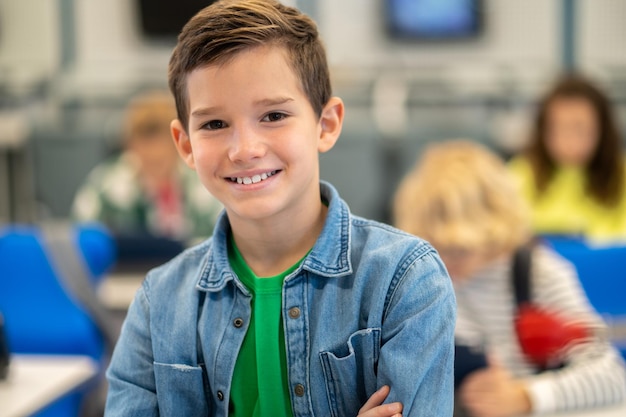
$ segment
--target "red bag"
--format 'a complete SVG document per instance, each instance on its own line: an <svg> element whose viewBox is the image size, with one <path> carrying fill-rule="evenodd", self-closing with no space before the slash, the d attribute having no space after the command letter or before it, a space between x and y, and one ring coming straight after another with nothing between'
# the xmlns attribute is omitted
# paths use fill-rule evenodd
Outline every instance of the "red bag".
<svg viewBox="0 0 626 417"><path fill-rule="evenodd" d="M548 311L530 303L518 307L518 312L515 322L515 327L520 345L526 357L541 368L545 369L558 367L564 362L564 354L571 345L579 343L591 336L587 327L564 319L562 316Z"/></svg>
<svg viewBox="0 0 626 417"><path fill-rule="evenodd" d="M530 300L530 277L531 253L530 248L524 247L515 254L513 269L513 283L517 305L517 312L514 324L520 346L527 359L542 369L556 368L562 365L564 361L564 355L568 348L589 338L592 334L587 327L576 322L568 319L559 314L533 304Z"/></svg>

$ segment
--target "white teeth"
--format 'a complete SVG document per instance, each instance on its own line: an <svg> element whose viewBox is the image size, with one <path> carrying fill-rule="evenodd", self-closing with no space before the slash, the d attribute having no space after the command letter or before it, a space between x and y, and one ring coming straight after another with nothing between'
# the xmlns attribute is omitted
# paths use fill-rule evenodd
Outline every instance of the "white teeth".
<svg viewBox="0 0 626 417"><path fill-rule="evenodd" d="M257 174L251 177L231 177L232 182L236 182L239 184L243 184L247 185L260 182L272 176L276 173L276 171L272 171L270 172L259 174Z"/></svg>

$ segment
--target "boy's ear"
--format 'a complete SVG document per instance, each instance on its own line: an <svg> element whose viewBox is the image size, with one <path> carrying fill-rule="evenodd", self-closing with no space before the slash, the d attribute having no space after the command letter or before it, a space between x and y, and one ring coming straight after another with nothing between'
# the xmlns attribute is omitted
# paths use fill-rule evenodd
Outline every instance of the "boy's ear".
<svg viewBox="0 0 626 417"><path fill-rule="evenodd" d="M344 114L344 105L341 99L337 97L331 97L327 104L323 108L320 118L319 125L321 129L318 145L318 152L326 152L332 148L338 139L342 129Z"/></svg>
<svg viewBox="0 0 626 417"><path fill-rule="evenodd" d="M170 127L173 140L177 150L180 156L183 160L190 168L195 169L195 163L193 155L193 151L189 137L180 120L176 119L171 122Z"/></svg>

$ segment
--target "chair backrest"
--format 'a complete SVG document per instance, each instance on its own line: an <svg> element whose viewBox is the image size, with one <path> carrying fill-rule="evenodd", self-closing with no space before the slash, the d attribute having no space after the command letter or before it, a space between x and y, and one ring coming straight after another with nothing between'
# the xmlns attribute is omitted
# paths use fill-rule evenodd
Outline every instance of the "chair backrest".
<svg viewBox="0 0 626 417"><path fill-rule="evenodd" d="M98 280L115 261L115 247L113 239L104 228L96 224L75 226L66 225L51 227L16 225L0 228L0 309L5 317L7 338L10 351L16 353L57 354L71 354L88 355L101 365L101 372L108 359L107 340L111 346L111 336L102 325L102 317L96 317L103 310L87 304L95 299L95 290ZM100 407L97 396L102 378L102 372L97 380L63 396L36 414L36 417L62 417L76 416L87 407ZM69 273L74 276L63 276Z"/></svg>
<svg viewBox="0 0 626 417"><path fill-rule="evenodd" d="M77 354L89 355L99 362L102 358L104 351L103 335L88 310L68 291L67 287L59 277L59 272L54 266L40 228L36 226L14 225L0 229L0 309L5 317L7 336L11 352L28 353ZM83 254L87 269L93 276L100 275L107 269L107 263L112 263L114 250L107 246L107 234L95 228L74 226L67 229L67 233L73 233L77 244L77 251Z"/></svg>
<svg viewBox="0 0 626 417"><path fill-rule="evenodd" d="M555 237L544 239L555 251L568 260L576 267L580 281L592 306L604 317L610 328L612 338L626 359L626 245L598 247L590 246L581 240Z"/></svg>

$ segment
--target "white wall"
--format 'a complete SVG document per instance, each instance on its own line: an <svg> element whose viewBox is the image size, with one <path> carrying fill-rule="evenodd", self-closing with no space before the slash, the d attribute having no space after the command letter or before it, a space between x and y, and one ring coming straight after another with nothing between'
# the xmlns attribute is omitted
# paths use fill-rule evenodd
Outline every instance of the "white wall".
<svg viewBox="0 0 626 417"><path fill-rule="evenodd" d="M10 89L19 91L38 81L52 77L58 70L61 58L59 9L57 0L0 0L0 82L8 83Z"/></svg>
<svg viewBox="0 0 626 417"><path fill-rule="evenodd" d="M484 14L485 28L484 34L476 40L445 43L398 42L390 39L385 32L382 21L383 8L380 0L320 0L319 11L320 28L326 43L331 64L335 66L352 68L407 67L463 83L478 84L488 84L502 76L532 81L554 71L559 65L560 0L485 0Z"/></svg>
<svg viewBox="0 0 626 417"><path fill-rule="evenodd" d="M382 0L303 0L317 2L317 19L327 46L331 65L336 69L346 69L353 74L370 69L405 67L414 70L415 75L436 76L452 82L460 88L487 89L503 77L532 87L557 71L560 64L561 0L485 0L485 34L475 41L444 44L426 44L395 42L387 38L382 21ZM74 0L76 66L61 79L60 89L67 94L115 94L141 82L165 82L166 67L173 45L157 45L146 43L139 32L132 0ZM0 75L15 82L52 76L59 70L61 49L60 34L59 0L0 0ZM582 68L601 74L626 74L626 0L579 0L579 57Z"/></svg>
<svg viewBox="0 0 626 417"><path fill-rule="evenodd" d="M138 84L147 83L159 83L165 85L167 74L167 65L173 45L165 45L151 44L141 37L139 23L135 8L135 2L130 0L108 0L104 1L82 0L75 0L76 65L66 83L69 94L89 94L97 96L123 94Z"/></svg>
<svg viewBox="0 0 626 417"><path fill-rule="evenodd" d="M413 69L415 77L432 75L455 84L461 89L470 88L488 90L500 80L520 82L518 87L533 95L560 70L562 55L561 47L562 25L562 0L484 0L486 29L483 37L473 41L432 44L397 42L388 38L382 23L383 0L319 0L318 15L319 25L326 43L331 64L336 67L348 67L352 73L374 68L403 67ZM626 0L577 0L577 56L579 69L607 80L626 78Z"/></svg>
<svg viewBox="0 0 626 417"><path fill-rule="evenodd" d="M579 44L578 57L584 70L595 73L601 76L626 80L626 0L580 0L579 13L580 17L578 34Z"/></svg>

